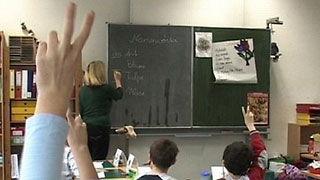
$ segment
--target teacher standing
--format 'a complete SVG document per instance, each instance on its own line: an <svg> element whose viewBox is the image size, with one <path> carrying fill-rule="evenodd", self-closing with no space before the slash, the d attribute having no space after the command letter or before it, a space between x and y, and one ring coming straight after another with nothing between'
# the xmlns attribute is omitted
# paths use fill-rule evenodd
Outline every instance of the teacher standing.
<svg viewBox="0 0 320 180"><path fill-rule="evenodd" d="M92 61L87 67L84 77L84 85L80 91L79 96L80 103L79 106L80 114L83 120L87 124L88 140L88 145L92 159L95 160L102 160L106 159L108 152L109 147L110 131L110 113L112 105L112 101L122 99L123 93L121 82L121 73L118 71L114 71L114 77L116 85L116 88L108 84L107 85L105 64L101 61Z"/></svg>

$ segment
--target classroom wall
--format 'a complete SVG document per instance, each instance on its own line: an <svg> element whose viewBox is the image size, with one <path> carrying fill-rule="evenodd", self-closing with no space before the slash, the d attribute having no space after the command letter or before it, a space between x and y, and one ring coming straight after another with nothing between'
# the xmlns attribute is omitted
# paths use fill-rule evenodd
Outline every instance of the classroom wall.
<svg viewBox="0 0 320 180"><path fill-rule="evenodd" d="M58 34L62 32L62 23L64 19L65 11L67 4L71 1L67 0L0 0L0 30L4 31L6 36L11 35L22 35L20 23L25 22L28 28L33 30L39 40L46 40L48 32L52 30L57 30ZM106 39L105 22L124 23L129 22L129 0L93 0L95 1L87 0L72 0L78 5L75 32L77 36L82 23L82 20L87 12L91 10L94 10L96 14L96 19L92 31L85 48L83 51L83 66L85 67L91 60L106 60Z"/></svg>
<svg viewBox="0 0 320 180"><path fill-rule="evenodd" d="M319 102L320 99L318 95L320 83L316 82L320 74L318 70L320 53L319 48L320 37L317 32L320 27L320 1L316 0L303 1L299 0L179 0L83 0L73 0L79 5L77 30L86 10L93 9L96 13L96 19L91 36L83 53L84 59L83 67L93 59L105 60L105 36L105 22L122 23L132 22L138 24L167 24L194 25L224 27L254 27L265 28L265 20L270 17L279 16L285 23L281 26L274 26L275 33L271 39L277 42L283 55L277 63L271 63L271 104L270 115L271 121L270 136L271 140L266 142L269 153L286 153L287 138L287 122L295 122L295 102ZM0 29L5 31L6 35L21 35L20 23L25 22L29 28L33 29L39 39L45 39L49 30L54 29L61 33L61 25L67 0L58 0L54 1L48 0L0 0ZM180 149L177 164L170 169L169 173L179 179L199 179L201 170L208 170L211 165L220 165L223 150L227 144L233 141L245 140L243 136L215 136L197 138L169 137L177 143ZM142 136L129 142L130 152L136 155L140 162L146 162L149 145L159 136ZM124 140L116 136L112 140L112 145ZM113 150L110 150L109 155L114 154Z"/></svg>
<svg viewBox="0 0 320 180"><path fill-rule="evenodd" d="M265 22L267 18L279 16L284 22L283 26L276 25L272 26L275 32L272 36L272 41L277 42L281 53L283 53L278 63L271 63L271 77L270 92L271 96L270 105L271 107L270 112L271 120L270 137L272 140L267 142L269 152L273 153L277 152L286 154L287 148L287 124L290 122L296 122L296 115L295 108L297 102L304 103L320 103L320 98L319 94L320 90L320 84L318 80L320 75L319 66L320 68L320 57L319 44L320 38L319 34L320 24L320 1L316 0L310 0L306 1L298 0L245 0L245 10L244 12L245 26L250 27L266 27Z"/></svg>
<svg viewBox="0 0 320 180"><path fill-rule="evenodd" d="M151 24L164 25L168 24L177 25L192 25L215 26L239 27L243 26L244 18L243 10L244 0L177 0L130 0L130 22L137 24Z"/></svg>

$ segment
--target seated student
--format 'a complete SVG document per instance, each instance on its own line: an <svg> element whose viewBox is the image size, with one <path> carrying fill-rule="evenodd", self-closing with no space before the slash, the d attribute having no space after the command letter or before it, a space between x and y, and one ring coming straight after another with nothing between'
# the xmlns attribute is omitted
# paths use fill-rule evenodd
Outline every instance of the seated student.
<svg viewBox="0 0 320 180"><path fill-rule="evenodd" d="M58 34L54 31L49 32L48 43L40 42L37 52L36 59L36 63L37 75L36 79L38 94L35 115L27 120L25 140L22 157L20 180L54 180L61 179L61 174L63 151L67 135L74 134L68 137L68 142L74 151L73 152L78 165L81 180L98 179L97 174L93 166L85 138L81 137L76 139L71 137L77 137L79 132L85 130L85 126L79 118L68 120L66 123L65 116L73 87L73 81L75 77L76 64L81 63L80 55L88 37L94 20L94 11L89 12L80 31L80 35L72 42L76 9L75 3L70 3L67 10L62 38L58 41Z"/></svg>
<svg viewBox="0 0 320 180"><path fill-rule="evenodd" d="M245 123L247 127L250 132L251 140L251 145L252 149L247 145L242 142L235 142L227 146L224 152L223 157L224 165L226 169L227 169L229 173L225 179L228 180L263 180L265 177L267 165L268 157L263 139L261 138L260 134L256 129L254 125L254 120L253 115L250 111L249 106L247 108L247 113L242 106L242 112L244 117Z"/></svg>
<svg viewBox="0 0 320 180"><path fill-rule="evenodd" d="M150 164L152 172L152 174L145 175L137 179L140 180L176 180L175 178L171 177L167 174L169 167L175 163L176 161L176 157L179 151L179 150L176 144L170 140L166 139L159 139L152 144L150 148L149 157Z"/></svg>
<svg viewBox="0 0 320 180"><path fill-rule="evenodd" d="M73 143L72 142L76 141L77 142L82 142L83 146L87 146L87 135L86 126L84 122L82 120L80 116L76 117L77 121L81 122L77 130L77 133L69 133L68 136L68 140L73 144L69 147L68 142L66 146L65 146L63 159L62 180L68 180L79 179L79 172L76 159L75 159L73 154L72 151L77 151L77 146L74 146L75 143ZM125 134L129 139L129 137L133 138L136 137L136 134L133 127L131 126L125 126L122 128L120 128L115 131L120 134ZM66 115L68 122L70 122L75 121L72 116L70 111L68 110ZM87 154L83 154L80 156L89 156L89 155L88 151Z"/></svg>
<svg viewBox="0 0 320 180"><path fill-rule="evenodd" d="M77 165L73 154L71 149L67 144L64 149L63 161L62 174L62 180L68 180L79 179L79 173Z"/></svg>

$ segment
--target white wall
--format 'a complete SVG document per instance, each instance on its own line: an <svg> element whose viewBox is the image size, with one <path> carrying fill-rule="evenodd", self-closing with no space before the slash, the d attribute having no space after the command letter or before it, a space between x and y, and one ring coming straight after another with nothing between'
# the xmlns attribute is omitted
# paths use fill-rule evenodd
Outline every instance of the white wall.
<svg viewBox="0 0 320 180"><path fill-rule="evenodd" d="M191 25L214 26L231 27L242 26L244 21L243 10L243 5L244 0L177 0L131 0L130 17L130 22L137 24L153 24L162 25L166 24L177 25Z"/></svg>
<svg viewBox="0 0 320 180"><path fill-rule="evenodd" d="M64 18L66 6L71 1L67 0L0 0L0 30L4 31L6 35L22 35L20 23L25 22L28 28L33 30L39 40L46 40L48 32L52 30L57 30L58 34L62 32L62 25ZM129 6L130 8L129 0L83 0L73 0L78 6L75 33L77 36L83 19L87 11L94 10L96 14L95 22L90 36L83 52L83 67L87 66L87 63L93 60L101 60L105 61L106 57L106 39L105 22L124 23L129 22Z"/></svg>
<svg viewBox="0 0 320 180"><path fill-rule="evenodd" d="M272 140L267 143L269 152L275 152L286 153L287 149L287 126L288 122L296 122L295 103L301 102L319 103L320 98L319 94L320 90L320 84L318 81L320 74L319 68L320 66L320 55L319 46L320 38L319 34L320 24L320 1L316 0L310 0L306 1L298 0L245 0L245 26L254 27L265 27L265 19L278 16L285 22L283 26L273 26L275 32L272 36L272 40L278 43L280 50L283 54L278 63L271 63L271 85L270 89L271 101L270 109L271 121L270 136Z"/></svg>

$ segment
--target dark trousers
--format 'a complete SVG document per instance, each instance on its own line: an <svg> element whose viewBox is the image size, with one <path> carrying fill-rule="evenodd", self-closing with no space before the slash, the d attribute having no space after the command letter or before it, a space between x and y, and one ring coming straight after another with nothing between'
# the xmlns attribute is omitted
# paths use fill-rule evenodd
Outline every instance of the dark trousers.
<svg viewBox="0 0 320 180"><path fill-rule="evenodd" d="M88 145L92 160L104 160L107 158L109 146L110 134L110 127L99 126L87 124L88 141Z"/></svg>

